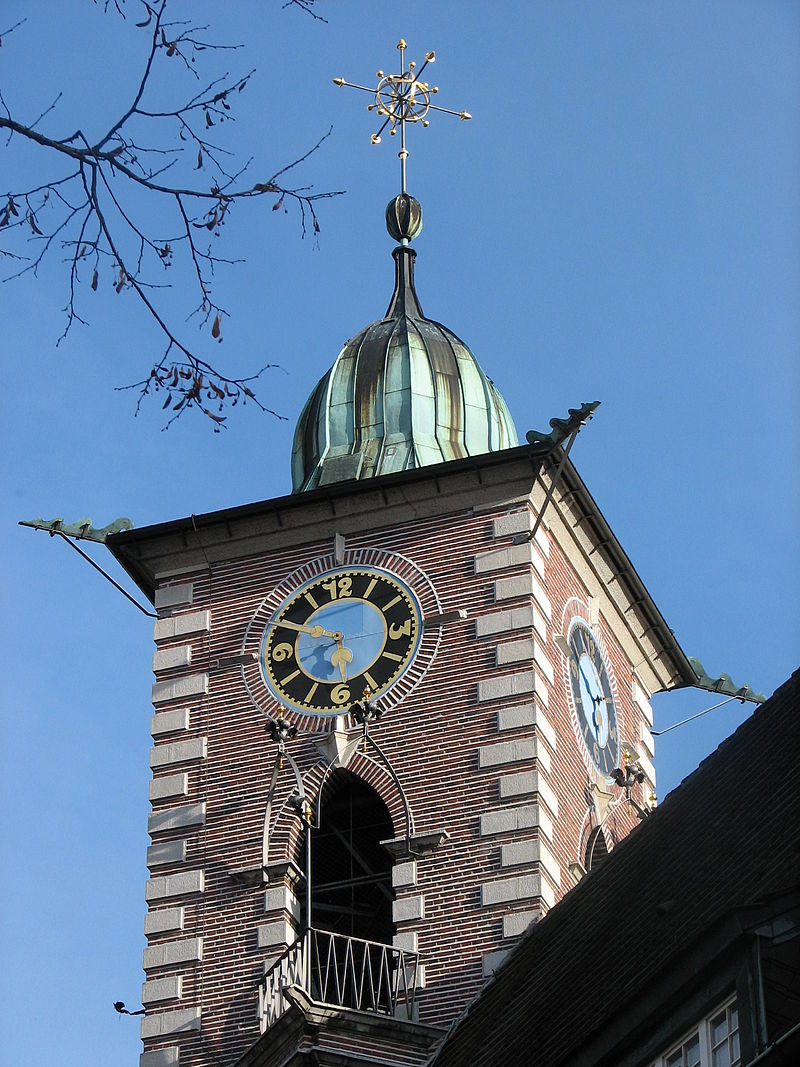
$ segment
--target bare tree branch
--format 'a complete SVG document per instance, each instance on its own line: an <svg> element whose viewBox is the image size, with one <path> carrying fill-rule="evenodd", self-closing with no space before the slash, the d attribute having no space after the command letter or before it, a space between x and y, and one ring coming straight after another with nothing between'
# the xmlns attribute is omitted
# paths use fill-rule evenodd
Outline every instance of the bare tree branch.
<svg viewBox="0 0 800 1067"><path fill-rule="evenodd" d="M42 153L42 170L36 183L9 191L0 210L0 255L17 265L3 281L38 272L44 260L57 248L65 252L68 275L65 327L58 343L66 337L73 323L87 324L79 306L80 289L87 284L92 292L107 283L109 269L116 294L131 291L163 335L165 347L144 379L124 388L138 389L137 414L144 399L161 393L168 425L188 410L203 412L218 430L224 426L227 408L252 401L261 411L277 414L259 401L252 386L268 367L248 376L226 375L172 325L159 293L172 287L159 279L179 258L189 266L197 295L196 314L211 341L220 342L227 311L214 295L212 283L217 268L239 262L202 246L201 240L217 238L236 204L267 196L273 210L293 204L299 215L301 236L319 233L318 201L340 195L340 191L313 192L311 185L287 185L287 176L304 164L330 134L330 129L307 151L260 182L242 181L252 160L234 166L222 160L231 154L211 138L213 129L231 120L235 101L255 74L214 76L177 105L153 106L151 85L155 70L177 64L200 82L196 60L201 53L234 51L238 47L219 44L209 36L208 27L166 20L167 0L134 0L143 14L135 29L148 35L140 74L127 106L95 140L79 126L67 136L58 136L40 127L58 109L61 93L30 123L15 114L0 86L0 131L5 131L9 148L19 141ZM111 9L126 20L126 0L101 0L104 13ZM312 0L291 0L283 6L296 6L317 19ZM197 180L207 168L212 173L208 181ZM169 235L155 231L154 217ZM5 32L19 29L25 19Z"/></svg>

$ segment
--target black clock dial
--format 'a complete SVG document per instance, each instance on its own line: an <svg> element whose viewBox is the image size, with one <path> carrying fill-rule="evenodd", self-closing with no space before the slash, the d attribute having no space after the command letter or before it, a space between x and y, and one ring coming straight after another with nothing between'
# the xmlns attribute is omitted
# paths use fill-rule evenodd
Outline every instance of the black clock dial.
<svg viewBox="0 0 800 1067"><path fill-rule="evenodd" d="M584 748L595 769L607 776L618 766L619 752L619 726L608 667L601 649L590 627L582 619L575 619L570 627L568 641L570 652L569 666L570 688L579 735Z"/></svg>
<svg viewBox="0 0 800 1067"><path fill-rule="evenodd" d="M321 714L341 714L369 688L373 696L379 696L405 672L415 655L421 635L421 611L413 592L395 576L375 568L343 568L328 571L301 586L281 605L266 625L261 648L261 669L266 684L280 702L300 711Z"/></svg>

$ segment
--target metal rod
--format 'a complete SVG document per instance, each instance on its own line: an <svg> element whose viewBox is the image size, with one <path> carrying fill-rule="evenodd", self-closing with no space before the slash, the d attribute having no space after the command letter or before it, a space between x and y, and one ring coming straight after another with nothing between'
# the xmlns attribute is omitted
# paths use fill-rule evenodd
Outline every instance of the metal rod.
<svg viewBox="0 0 800 1067"><path fill-rule="evenodd" d="M729 697L722 701L704 710L694 714L662 730L651 730L652 736L661 736L712 711L717 709L733 700L738 699L735 695Z"/></svg>
<svg viewBox="0 0 800 1067"><path fill-rule="evenodd" d="M147 610L110 575L64 533L57 529L47 530L51 537L55 535L59 536L97 571L104 577L135 606L144 614L151 618L158 618L158 615Z"/></svg>
<svg viewBox="0 0 800 1067"><path fill-rule="evenodd" d="M564 450L558 467L546 495L542 506L537 517L533 528L527 540L532 542L543 520L547 508L558 484L562 472L572 446L580 429L578 425L573 431Z"/></svg>

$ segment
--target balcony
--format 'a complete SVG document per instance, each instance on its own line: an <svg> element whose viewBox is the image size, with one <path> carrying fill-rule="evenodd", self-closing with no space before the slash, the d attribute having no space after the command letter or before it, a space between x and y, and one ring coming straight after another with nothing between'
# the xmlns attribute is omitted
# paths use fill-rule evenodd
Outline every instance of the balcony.
<svg viewBox="0 0 800 1067"><path fill-rule="evenodd" d="M285 993L288 988L301 988L316 1004L357 1010L412 1021L419 966L418 953L312 927L285 950L266 973L259 987L259 1009L262 1033L271 1027L291 1005Z"/></svg>

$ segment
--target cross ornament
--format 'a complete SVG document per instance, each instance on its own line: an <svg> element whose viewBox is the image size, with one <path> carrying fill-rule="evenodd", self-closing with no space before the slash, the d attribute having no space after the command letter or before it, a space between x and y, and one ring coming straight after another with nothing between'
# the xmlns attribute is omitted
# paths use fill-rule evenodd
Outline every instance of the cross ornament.
<svg viewBox="0 0 800 1067"><path fill-rule="evenodd" d="M406 123L421 123L424 128L429 125L428 114L433 111L454 115L465 121L473 118L469 112L451 110L432 103L431 98L440 90L421 78L427 66L435 61L434 51L426 53L424 64L417 70L415 61L410 61L406 69L404 53L408 45L402 38L396 46L400 53L400 74L385 74L380 70L375 73L379 80L377 87L373 88L349 82L341 77L333 78L334 85L356 88L373 96L373 102L367 105L368 111L375 111L384 120L377 131L371 134L371 144L381 144L381 135L388 127L391 136L395 136L399 126L401 139L401 146L398 156L401 162L401 193L406 194L406 162L409 154L406 145Z"/></svg>

